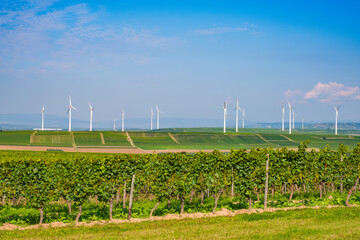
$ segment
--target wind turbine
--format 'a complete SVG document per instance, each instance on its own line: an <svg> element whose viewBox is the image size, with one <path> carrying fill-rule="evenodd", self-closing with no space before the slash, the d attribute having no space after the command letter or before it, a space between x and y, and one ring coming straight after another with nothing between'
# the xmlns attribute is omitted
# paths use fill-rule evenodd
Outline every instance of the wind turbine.
<svg viewBox="0 0 360 240"><path fill-rule="evenodd" d="M242 128L244 128L245 112L245 110L243 107L242 112Z"/></svg>
<svg viewBox="0 0 360 240"><path fill-rule="evenodd" d="M289 109L289 134L291 134L291 129L292 129L291 125L293 124L291 124L292 120L291 114L292 112L292 105L291 107L290 103L288 103Z"/></svg>
<svg viewBox="0 0 360 240"><path fill-rule="evenodd" d="M158 105L156 105L157 117L157 129L159 129L159 119L160 113L164 113L160 111L158 107Z"/></svg>
<svg viewBox="0 0 360 240"><path fill-rule="evenodd" d="M114 117L114 121L113 130L116 131L116 119Z"/></svg>
<svg viewBox="0 0 360 240"><path fill-rule="evenodd" d="M227 103L225 100L224 105L224 125L223 132L226 133L226 125L227 111Z"/></svg>
<svg viewBox="0 0 360 240"><path fill-rule="evenodd" d="M338 125L337 127L338 123L338 111L340 107L341 106L335 107L334 105L335 113L336 111L335 125L335 135L337 135L338 129Z"/></svg>
<svg viewBox="0 0 360 240"><path fill-rule="evenodd" d="M69 132L71 132L71 115L72 109L76 110L77 111L79 110L77 109L76 108L72 106L71 97L69 94L69 107L68 111L69 119Z"/></svg>
<svg viewBox="0 0 360 240"><path fill-rule="evenodd" d="M124 132L124 108L122 111L122 132Z"/></svg>
<svg viewBox="0 0 360 240"><path fill-rule="evenodd" d="M284 129L285 127L285 123L284 125L285 119L285 107L283 102L282 105L282 131L286 130Z"/></svg>
<svg viewBox="0 0 360 240"><path fill-rule="evenodd" d="M304 118L302 118L302 129L304 129Z"/></svg>
<svg viewBox="0 0 360 240"><path fill-rule="evenodd" d="M155 115L152 107L151 106L150 119L150 129L153 130L153 121L154 115Z"/></svg>
<svg viewBox="0 0 360 240"><path fill-rule="evenodd" d="M295 129L295 118L294 107L292 107L292 129Z"/></svg>
<svg viewBox="0 0 360 240"><path fill-rule="evenodd" d="M239 106L238 100L237 98L237 102L235 110L236 112L236 132L238 132L238 112L239 110L242 111L240 107Z"/></svg>
<svg viewBox="0 0 360 240"><path fill-rule="evenodd" d="M95 108L94 109L89 101L90 113L90 131L92 131L92 127L93 117L93 111Z"/></svg>
<svg viewBox="0 0 360 240"><path fill-rule="evenodd" d="M44 131L44 106L43 104L42 111L42 126L41 130Z"/></svg>

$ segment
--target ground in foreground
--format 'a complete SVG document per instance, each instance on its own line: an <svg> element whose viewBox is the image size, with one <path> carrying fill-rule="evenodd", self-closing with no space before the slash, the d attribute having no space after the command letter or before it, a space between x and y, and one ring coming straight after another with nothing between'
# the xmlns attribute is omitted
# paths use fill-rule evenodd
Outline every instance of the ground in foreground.
<svg viewBox="0 0 360 240"><path fill-rule="evenodd" d="M360 207L335 207L333 208L306 209L286 211L271 212L247 215L248 214L237 215L233 217L222 217L191 219L169 220L147 222L116 224L97 225L90 227L70 226L72 227L40 229L0 231L1 239L116 239L241 239L340 239L360 239Z"/></svg>

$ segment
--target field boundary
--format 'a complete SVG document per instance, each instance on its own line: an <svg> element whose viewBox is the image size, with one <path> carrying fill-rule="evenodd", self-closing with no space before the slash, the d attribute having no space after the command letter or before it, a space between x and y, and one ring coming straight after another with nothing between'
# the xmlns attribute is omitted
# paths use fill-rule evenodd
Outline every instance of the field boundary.
<svg viewBox="0 0 360 240"><path fill-rule="evenodd" d="M102 132L98 133L100 134L101 141L104 146L105 144L105 140Z"/></svg>
<svg viewBox="0 0 360 240"><path fill-rule="evenodd" d="M135 145L128 132L126 132L127 139L129 143L130 143L132 147L137 148ZM138 149L140 149L139 147Z"/></svg>
<svg viewBox="0 0 360 240"><path fill-rule="evenodd" d="M262 139L264 141L268 143L272 144L274 144L270 142L263 137L259 134L255 134Z"/></svg>
<svg viewBox="0 0 360 240"><path fill-rule="evenodd" d="M70 132L70 135L72 139L72 144L73 148L77 151L77 147L75 141L74 135L73 132Z"/></svg>
<svg viewBox="0 0 360 240"><path fill-rule="evenodd" d="M164 216L154 216L151 218L132 218L129 220L122 219L104 220L89 222L78 222L77 224L73 223L54 222L46 224L39 224L23 227L8 223L4 223L3 226L0 226L0 231L9 230L17 230L40 229L46 229L46 228L79 226L90 227L96 225L115 224L134 223L150 221L176 220L187 219L209 218L212 217L232 217L237 215L246 214L259 214L269 212L274 212L304 209L337 208L345 207L346 206L332 205L326 206L317 206L309 207L305 206L293 207L278 208L256 209L243 209L232 211L225 208L221 208L220 210L213 213L203 213L199 212L195 213L173 214L168 214ZM359 207L356 205L352 205L351 207Z"/></svg>
<svg viewBox="0 0 360 240"><path fill-rule="evenodd" d="M180 143L169 131L168 134L172 140L178 144L180 144Z"/></svg>
<svg viewBox="0 0 360 240"><path fill-rule="evenodd" d="M292 142L297 143L295 141L284 135L281 134L279 135L287 139Z"/></svg>
<svg viewBox="0 0 360 240"><path fill-rule="evenodd" d="M32 144L34 140L33 139L35 135L37 132L38 131L34 131L30 136L30 144Z"/></svg>

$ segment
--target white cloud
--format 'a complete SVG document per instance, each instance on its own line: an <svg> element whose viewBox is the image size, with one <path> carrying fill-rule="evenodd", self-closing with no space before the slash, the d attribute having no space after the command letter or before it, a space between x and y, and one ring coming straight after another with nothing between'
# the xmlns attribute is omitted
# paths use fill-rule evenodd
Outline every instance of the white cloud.
<svg viewBox="0 0 360 240"><path fill-rule="evenodd" d="M324 83L320 83L320 82L314 86L312 90L308 92L304 95L304 99L307 100L315 100L321 102L327 102L331 103L338 102L351 99L355 100L360 99L360 88L356 86L354 87L348 87L343 84L334 82Z"/></svg>
<svg viewBox="0 0 360 240"><path fill-rule="evenodd" d="M149 48L173 47L182 43L175 38L159 35L159 31L155 29L140 29L129 26L119 26L114 23L105 24L101 22L103 11L95 11L90 9L87 4L77 4L59 8L52 4L57 0L29 0L27 1L19 1L16 5L10 4L2 9L8 9L0 12L0 69L17 69L24 68L35 69L32 67L45 68L64 68L75 67L80 64L96 63L103 64L103 60L109 55L123 59L127 57L131 60L145 62L152 58L146 55L138 49Z"/></svg>

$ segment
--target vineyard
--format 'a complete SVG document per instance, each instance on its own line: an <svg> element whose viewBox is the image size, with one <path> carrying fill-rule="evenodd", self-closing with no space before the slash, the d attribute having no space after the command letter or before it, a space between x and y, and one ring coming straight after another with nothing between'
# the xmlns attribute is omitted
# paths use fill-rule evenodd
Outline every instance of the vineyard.
<svg viewBox="0 0 360 240"><path fill-rule="evenodd" d="M353 195L358 189L360 173L360 144L351 151L341 144L336 151L326 148L316 151L307 149L308 141L300 144L297 150L264 148L258 148L248 151L244 149L233 150L227 155L215 150L211 153L199 152L195 154L178 153L156 154L93 154L45 152L0 152L0 193L3 206L0 207L0 221L4 223L15 218L20 220L22 216L9 215L5 218L1 216L11 208L35 210L38 223L49 222L55 219L45 212L49 210L58 212L65 208L75 223L82 220L83 207L88 208L90 203L95 203L102 215L106 212L106 219L112 219L114 210L122 212L122 217L131 219L133 207L136 202L147 201L144 212L150 217L164 213L164 209L176 209L180 214L191 211L189 206L211 204L211 208L205 210L215 212L218 208L218 203L230 198L229 207L235 209L258 207L263 208L281 206L285 202L292 203L295 197L300 198L299 205L305 205L312 201L308 198L323 199L330 193L341 197L330 200L333 205L348 205L359 201L359 197ZM34 223L34 220L26 220L25 223ZM24 215L18 210L17 215ZM279 200L287 198L283 203Z"/></svg>
<svg viewBox="0 0 360 240"><path fill-rule="evenodd" d="M71 133L64 131L4 131L0 132L0 146L3 149L13 149L6 146L28 146L35 150L39 146L54 147L61 147L65 151L71 151L92 152L88 149L96 149L98 153L102 149L130 149L130 151L120 151L125 153L133 153L134 149L147 151L158 150L174 150L178 149L183 150L212 150L216 149L220 150L237 149L241 148L250 149L258 147L267 148L267 147L278 148L284 147L295 148L302 142L310 140L309 148L324 148L328 146L333 150L337 149L340 143L352 149L360 142L360 137L359 132L355 131L351 133L342 134L335 136L331 133L325 131L299 130L294 130L293 134L288 134L277 129L241 129L240 133L230 132L223 134L220 129L204 128L192 128L188 129L166 129L151 131L131 131L127 132L109 131L75 131ZM18 148L18 150L26 150L23 148ZM119 151L113 151L114 154Z"/></svg>

